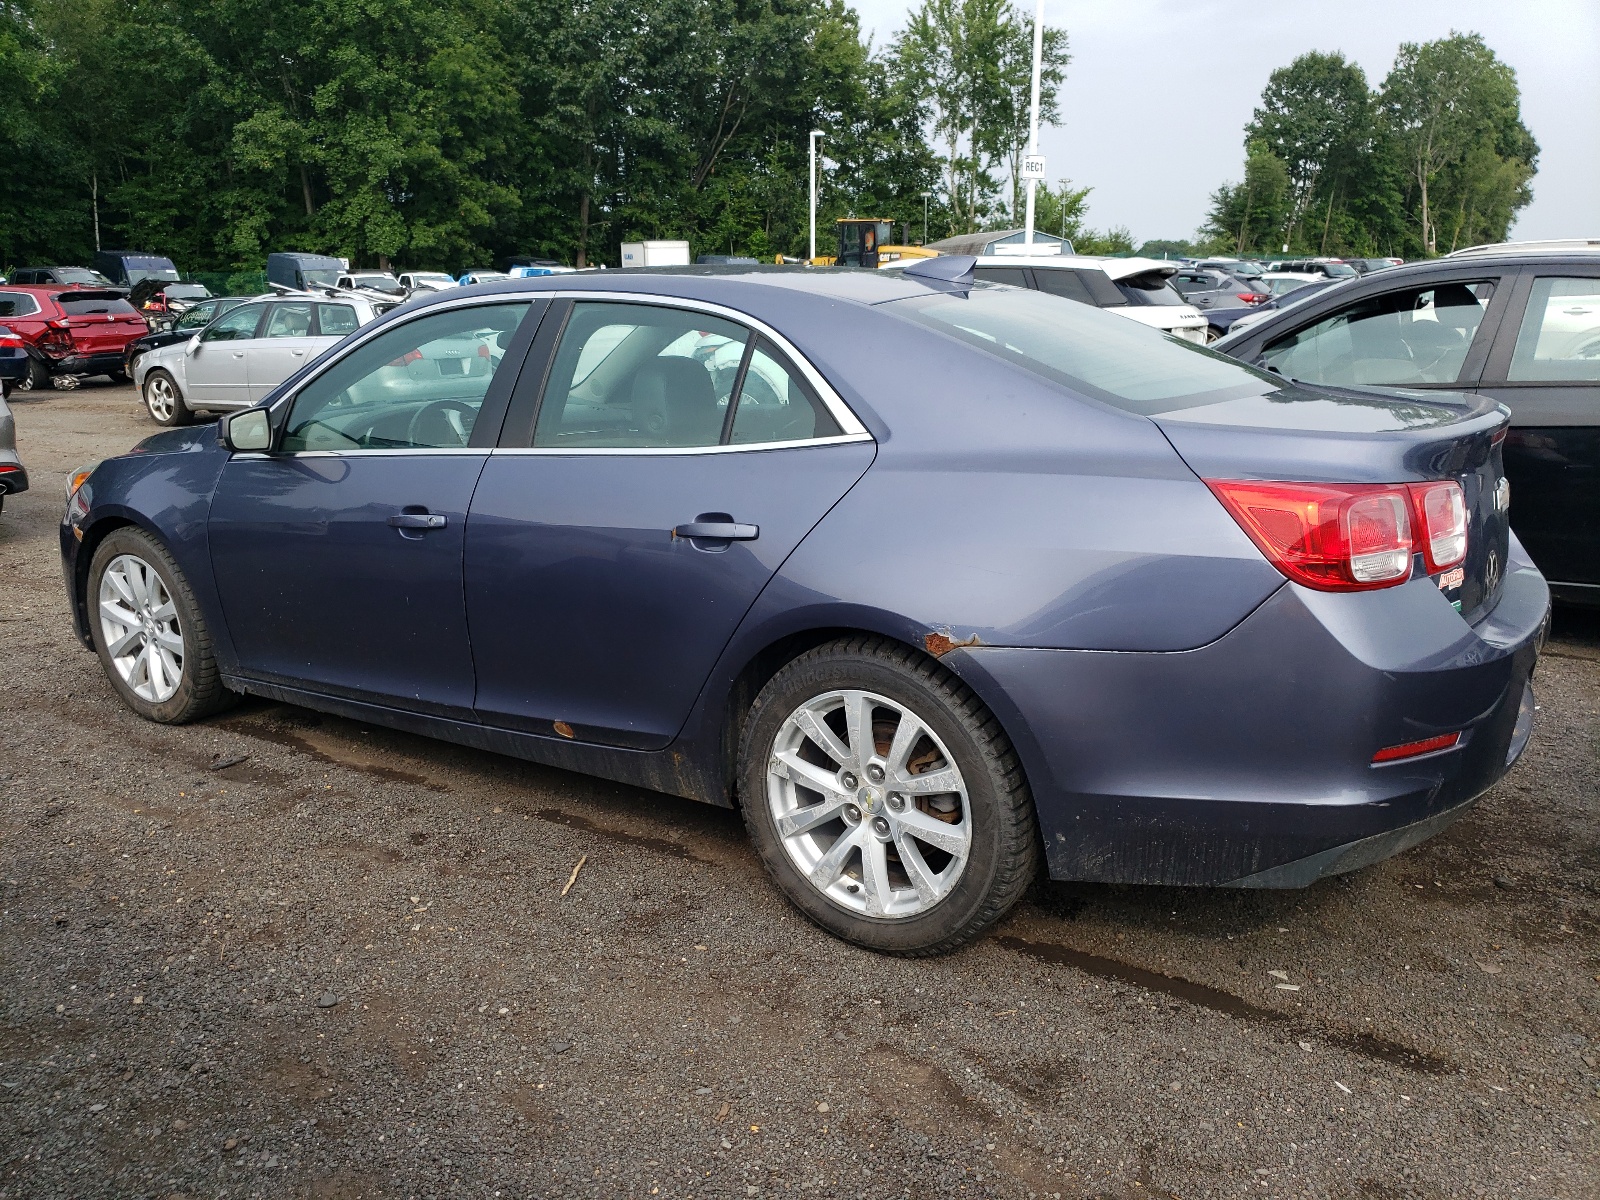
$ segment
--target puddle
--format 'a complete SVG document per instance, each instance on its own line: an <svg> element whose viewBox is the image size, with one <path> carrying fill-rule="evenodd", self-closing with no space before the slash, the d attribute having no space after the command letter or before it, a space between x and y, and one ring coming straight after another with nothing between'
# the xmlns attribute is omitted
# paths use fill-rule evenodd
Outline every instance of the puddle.
<svg viewBox="0 0 1600 1200"><path fill-rule="evenodd" d="M1012 936L999 936L992 940L1006 948L1047 963L1069 966L1091 975L1128 983L1233 1017L1283 1025L1301 1036L1313 1037L1329 1045L1366 1058L1375 1059L1418 1072L1440 1075L1456 1073L1456 1066L1443 1059L1372 1034L1325 1027L1289 1013L1260 1005L1218 988L1055 944L1034 942Z"/></svg>

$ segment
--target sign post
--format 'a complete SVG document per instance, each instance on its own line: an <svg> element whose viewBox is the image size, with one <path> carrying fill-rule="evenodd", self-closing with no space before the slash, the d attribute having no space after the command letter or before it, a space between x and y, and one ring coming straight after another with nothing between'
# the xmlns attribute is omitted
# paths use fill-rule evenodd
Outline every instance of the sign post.
<svg viewBox="0 0 1600 1200"><path fill-rule="evenodd" d="M1023 175L1027 185L1025 231L1025 243L1031 245L1034 241L1036 190L1040 179L1044 177L1044 159L1038 155L1038 136L1043 35L1043 0L1037 0L1033 34L1033 53L1030 114L1030 135L1028 155L1024 162Z"/></svg>
<svg viewBox="0 0 1600 1200"><path fill-rule="evenodd" d="M823 135L823 131L813 129L809 134L809 177L810 189L809 212L809 253L807 265L812 265L816 257L817 166L817 139Z"/></svg>

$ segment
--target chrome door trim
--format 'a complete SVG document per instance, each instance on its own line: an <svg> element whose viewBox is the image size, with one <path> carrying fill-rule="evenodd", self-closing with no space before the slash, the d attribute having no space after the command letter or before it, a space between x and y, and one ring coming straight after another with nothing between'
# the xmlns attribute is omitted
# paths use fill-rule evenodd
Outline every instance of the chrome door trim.
<svg viewBox="0 0 1600 1200"><path fill-rule="evenodd" d="M761 451L870 442L874 440L869 432L853 433L817 438L758 443L724 444L689 447L559 447L495 448L490 452L495 456L545 456L568 457L617 456L686 456Z"/></svg>

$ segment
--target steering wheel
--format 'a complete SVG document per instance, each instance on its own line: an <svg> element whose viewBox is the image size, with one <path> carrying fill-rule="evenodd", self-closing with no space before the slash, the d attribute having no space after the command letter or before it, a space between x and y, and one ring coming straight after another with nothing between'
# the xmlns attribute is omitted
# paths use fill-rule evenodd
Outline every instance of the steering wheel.
<svg viewBox="0 0 1600 1200"><path fill-rule="evenodd" d="M407 428L407 440L413 447L441 448L466 446L478 412L478 407L460 399L441 399L426 404L414 413Z"/></svg>

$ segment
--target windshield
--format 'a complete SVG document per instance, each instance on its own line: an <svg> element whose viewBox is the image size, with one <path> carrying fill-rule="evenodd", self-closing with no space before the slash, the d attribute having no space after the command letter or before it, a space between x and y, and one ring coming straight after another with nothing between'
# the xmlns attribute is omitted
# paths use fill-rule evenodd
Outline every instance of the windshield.
<svg viewBox="0 0 1600 1200"><path fill-rule="evenodd" d="M61 284L81 284L101 286L112 286L109 279L97 271L83 268L57 268L54 273Z"/></svg>
<svg viewBox="0 0 1600 1200"><path fill-rule="evenodd" d="M445 273L440 272L436 273L423 272L411 274L411 278L415 281L422 282L431 282L453 283L454 278Z"/></svg>
<svg viewBox="0 0 1600 1200"><path fill-rule="evenodd" d="M1231 360L1109 312L1038 292L978 283L967 293L954 292L889 302L884 309L941 332L1076 391L1128 412L1151 415L1226 399L1269 394L1278 389L1272 378Z"/></svg>
<svg viewBox="0 0 1600 1200"><path fill-rule="evenodd" d="M1354 267L1347 263L1342 262L1334 263L1330 262L1319 264L1323 272L1331 277L1349 277L1359 274Z"/></svg>
<svg viewBox="0 0 1600 1200"><path fill-rule="evenodd" d="M350 277L354 286L374 289L392 293L400 291L401 287L397 279L390 275L380 273L358 274Z"/></svg>
<svg viewBox="0 0 1600 1200"><path fill-rule="evenodd" d="M1134 306L1171 305L1182 305L1187 303L1183 296L1169 283L1170 276L1153 273L1132 276L1116 281L1118 289L1129 304Z"/></svg>
<svg viewBox="0 0 1600 1200"><path fill-rule="evenodd" d="M175 269L151 269L129 268L127 272L128 283L132 285L146 279L170 282L177 282L181 277Z"/></svg>
<svg viewBox="0 0 1600 1200"><path fill-rule="evenodd" d="M209 290L202 284L177 284L163 289L165 295L170 298L187 299L198 299L210 297Z"/></svg>
<svg viewBox="0 0 1600 1200"><path fill-rule="evenodd" d="M337 286L338 279L341 272L338 267L328 269L314 268L301 268L300 272L306 286L327 287Z"/></svg>

